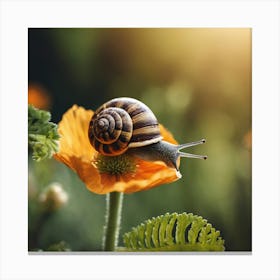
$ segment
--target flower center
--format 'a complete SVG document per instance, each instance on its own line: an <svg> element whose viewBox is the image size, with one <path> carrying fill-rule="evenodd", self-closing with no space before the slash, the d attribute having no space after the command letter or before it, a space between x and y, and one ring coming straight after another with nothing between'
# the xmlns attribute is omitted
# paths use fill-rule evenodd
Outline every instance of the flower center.
<svg viewBox="0 0 280 280"><path fill-rule="evenodd" d="M136 170L136 164L134 158L128 155L124 154L117 156L106 156L99 154L98 154L94 160L94 164L95 164L100 173L106 173L112 175L122 175L130 173L134 173Z"/></svg>

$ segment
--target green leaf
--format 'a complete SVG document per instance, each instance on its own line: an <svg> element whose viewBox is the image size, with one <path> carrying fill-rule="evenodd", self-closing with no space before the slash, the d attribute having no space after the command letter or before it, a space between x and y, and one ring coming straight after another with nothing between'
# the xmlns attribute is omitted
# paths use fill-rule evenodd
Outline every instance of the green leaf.
<svg viewBox="0 0 280 280"><path fill-rule="evenodd" d="M119 251L225 251L224 241L220 236L220 231L216 230L213 226L200 216L194 215L191 213L184 213L180 214L176 213L171 214L168 213L151 219L132 229L132 231L125 233L123 237L125 248L119 248Z"/></svg>
<svg viewBox="0 0 280 280"><path fill-rule="evenodd" d="M42 110L37 109L31 105L28 105L28 144L32 151L32 158L37 161L40 161L44 159L52 157L53 154L58 151L58 143L59 135L57 129L57 124L50 122L51 116L49 112Z"/></svg>

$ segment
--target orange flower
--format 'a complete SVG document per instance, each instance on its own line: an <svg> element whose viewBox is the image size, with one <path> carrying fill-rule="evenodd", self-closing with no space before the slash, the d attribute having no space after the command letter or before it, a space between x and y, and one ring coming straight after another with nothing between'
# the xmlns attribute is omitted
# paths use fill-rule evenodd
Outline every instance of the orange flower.
<svg viewBox="0 0 280 280"><path fill-rule="evenodd" d="M115 157L106 157L99 154L91 145L88 138L88 128L90 120L93 114L93 110L87 110L74 104L64 115L58 126L58 130L60 135L60 151L53 156L59 161L62 162L77 173L80 178L86 185L89 190L95 193L104 194L115 191L118 192L130 193L149 189L157 186L175 181L181 177L180 173L174 168L167 167L165 163L160 161L150 162L134 157L123 155ZM106 164L119 164L125 170L120 174L111 174L106 171ZM170 133L164 127L160 125L160 130L164 140L177 145L177 143Z"/></svg>
<svg viewBox="0 0 280 280"><path fill-rule="evenodd" d="M44 88L39 85L35 84L30 84L28 87L28 104L32 104L33 105L37 108L42 109L49 109L51 101L49 96L47 92Z"/></svg>

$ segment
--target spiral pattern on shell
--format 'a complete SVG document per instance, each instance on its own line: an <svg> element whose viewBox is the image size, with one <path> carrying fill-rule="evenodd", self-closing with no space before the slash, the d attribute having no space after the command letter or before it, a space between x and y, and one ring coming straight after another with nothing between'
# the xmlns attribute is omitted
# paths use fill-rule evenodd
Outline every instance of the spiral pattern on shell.
<svg viewBox="0 0 280 280"><path fill-rule="evenodd" d="M123 97L124 98L116 98L104 104L96 110L90 122L88 134L90 142L95 149L100 153L104 155L113 156L122 154L130 148L145 146L158 142L162 139L159 128L158 122L152 111L143 103L135 99Z"/></svg>

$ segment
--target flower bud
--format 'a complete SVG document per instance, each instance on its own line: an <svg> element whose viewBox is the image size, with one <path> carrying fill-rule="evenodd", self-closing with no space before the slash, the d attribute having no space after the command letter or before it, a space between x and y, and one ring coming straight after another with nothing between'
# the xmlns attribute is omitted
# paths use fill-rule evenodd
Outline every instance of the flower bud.
<svg viewBox="0 0 280 280"><path fill-rule="evenodd" d="M60 183L55 182L51 184L40 194L39 199L39 201L43 206L45 210L50 211L54 211L58 209L68 202L68 195L65 191Z"/></svg>

